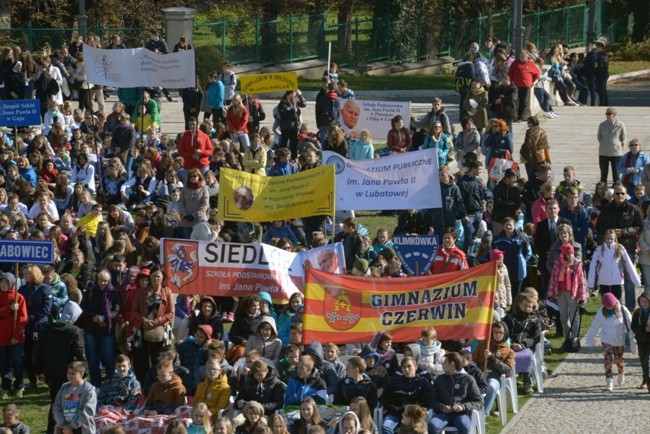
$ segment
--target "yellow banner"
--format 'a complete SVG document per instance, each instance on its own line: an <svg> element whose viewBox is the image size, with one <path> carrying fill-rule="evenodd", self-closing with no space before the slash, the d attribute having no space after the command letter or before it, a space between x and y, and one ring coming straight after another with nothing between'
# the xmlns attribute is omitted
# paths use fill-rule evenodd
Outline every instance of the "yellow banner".
<svg viewBox="0 0 650 434"><path fill-rule="evenodd" d="M298 77L296 72L280 72L279 73L257 74L244 76L240 76L239 78L242 94L255 94L275 92L294 90L298 90Z"/></svg>
<svg viewBox="0 0 650 434"><path fill-rule="evenodd" d="M335 165L326 165L292 175L266 177L226 168L220 170L220 188L218 204L218 220L260 222L297 218L318 215L333 215L335 198Z"/></svg>

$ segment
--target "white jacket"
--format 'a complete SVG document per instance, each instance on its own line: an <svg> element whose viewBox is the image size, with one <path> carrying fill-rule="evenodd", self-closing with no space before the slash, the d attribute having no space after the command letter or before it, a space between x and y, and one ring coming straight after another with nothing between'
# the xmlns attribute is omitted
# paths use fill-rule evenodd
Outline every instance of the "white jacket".
<svg viewBox="0 0 650 434"><path fill-rule="evenodd" d="M641 282L635 267L625 249L623 247L621 256L618 260L614 258L615 248L615 243L610 247L603 243L602 245L596 248L592 258L589 270L587 283L589 288L593 288L595 284L610 285L620 285L624 283L623 267L625 267L631 279L635 286L641 286ZM598 281L595 282L597 267L598 269Z"/></svg>
<svg viewBox="0 0 650 434"><path fill-rule="evenodd" d="M603 314L603 308L599 309L594 319L586 336L586 345L590 347L595 346L595 337L600 331L600 337L601 343L605 343L614 346L625 346L626 328L630 326L631 322L631 315L628 309L619 302L621 313L620 318L615 315L606 318ZM633 335L630 335L630 339L633 339ZM625 315L625 321L623 317Z"/></svg>

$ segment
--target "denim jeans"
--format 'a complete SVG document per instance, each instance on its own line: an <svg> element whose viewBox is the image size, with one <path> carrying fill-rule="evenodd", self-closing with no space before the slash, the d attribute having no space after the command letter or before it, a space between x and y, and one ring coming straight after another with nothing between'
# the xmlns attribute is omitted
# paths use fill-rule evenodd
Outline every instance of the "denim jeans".
<svg viewBox="0 0 650 434"><path fill-rule="evenodd" d="M23 351L23 343L17 343L19 344L4 346L0 346L0 366L2 378L2 389L6 391L10 391L12 387L12 367L14 382L13 380L14 391L23 387L24 366Z"/></svg>
<svg viewBox="0 0 650 434"><path fill-rule="evenodd" d="M463 244L463 250L467 253L473 242L474 236L478 229L479 225L482 220L482 212L475 213L466 215L469 219L468 223L463 222L463 226L465 233Z"/></svg>
<svg viewBox="0 0 650 434"><path fill-rule="evenodd" d="M450 425L456 428L460 434L466 434L470 432L471 428L471 419L469 415L463 414L453 414L435 413L428 425L428 432L431 434L439 434L446 426Z"/></svg>
<svg viewBox="0 0 650 434"><path fill-rule="evenodd" d="M639 264L641 269L642 275L642 282L645 288L645 292L650 290L650 264Z"/></svg>
<svg viewBox="0 0 650 434"><path fill-rule="evenodd" d="M393 434L397 432L399 427L401 423L401 417L397 415L393 414L386 414L383 422L382 429L383 434Z"/></svg>
<svg viewBox="0 0 650 434"><path fill-rule="evenodd" d="M84 338L86 358L88 362L91 384L96 387L101 387L102 381L100 366L100 361L108 373L112 372L116 356L116 344L114 336L110 335L100 335L84 331Z"/></svg>
<svg viewBox="0 0 650 434"><path fill-rule="evenodd" d="M488 386L486 394L484 398L484 415L488 416L496 398L497 394L500 389L500 383L499 379L495 378L488 378L487 381Z"/></svg>
<svg viewBox="0 0 650 434"><path fill-rule="evenodd" d="M624 287L625 305L631 313L636 307L637 302L636 301L636 288L630 277L628 272L626 268L624 268ZM636 259L630 255L632 257L630 258L633 262Z"/></svg>
<svg viewBox="0 0 650 434"><path fill-rule="evenodd" d="M239 143L243 149L241 149L241 153L247 151L250 147L250 142L248 134L243 132L239 132L237 133L231 133L230 136L233 142L235 143Z"/></svg>

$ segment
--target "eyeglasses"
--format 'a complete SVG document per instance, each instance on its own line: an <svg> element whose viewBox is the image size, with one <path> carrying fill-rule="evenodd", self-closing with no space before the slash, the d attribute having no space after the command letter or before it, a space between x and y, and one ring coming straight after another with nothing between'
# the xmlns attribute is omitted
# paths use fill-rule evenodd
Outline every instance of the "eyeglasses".
<svg viewBox="0 0 650 434"><path fill-rule="evenodd" d="M616 192L613 194L618 195L626 195L626 193L624 192Z"/></svg>
<svg viewBox="0 0 650 434"><path fill-rule="evenodd" d="M613 115L616 113L610 112L606 112L605 114L608 116Z"/></svg>
<svg viewBox="0 0 650 434"><path fill-rule="evenodd" d="M633 147L638 147L641 145L637 144L631 144L628 146Z"/></svg>

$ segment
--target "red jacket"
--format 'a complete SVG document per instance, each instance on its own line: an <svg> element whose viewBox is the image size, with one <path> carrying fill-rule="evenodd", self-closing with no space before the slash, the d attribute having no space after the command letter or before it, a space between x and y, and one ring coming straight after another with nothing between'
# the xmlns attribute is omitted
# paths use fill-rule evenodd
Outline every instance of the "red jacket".
<svg viewBox="0 0 650 434"><path fill-rule="evenodd" d="M396 152L407 152L411 148L412 142L410 131L406 127L402 127L400 131L393 128L388 132L387 139L387 146L391 151Z"/></svg>
<svg viewBox="0 0 650 434"><path fill-rule="evenodd" d="M438 247L435 258L430 270L432 274L440 274L455 271L464 270L469 268L465 254L462 250L455 246L451 249L446 249L442 245Z"/></svg>
<svg viewBox="0 0 650 434"><path fill-rule="evenodd" d="M186 130L181 139L178 149L179 154L184 160L184 168L188 170L195 168L204 168L209 166L210 162L210 157L213 153L213 149L211 141L208 135L197 129L197 135L192 134L189 130ZM197 149L202 150L198 160L193 158Z"/></svg>
<svg viewBox="0 0 650 434"><path fill-rule="evenodd" d="M540 71L535 62L529 60L523 63L516 59L511 65L508 71L508 75L512 81L513 84L518 88L522 88L524 87L529 88L533 86L534 82L538 80L540 76Z"/></svg>
<svg viewBox="0 0 650 434"><path fill-rule="evenodd" d="M229 133L237 133L241 131L248 134L247 123L248 125L248 111L244 105L242 105L242 112L240 116L235 115L233 106L229 107L227 112L226 119L226 123Z"/></svg>
<svg viewBox="0 0 650 434"><path fill-rule="evenodd" d="M0 346L10 346L12 338L16 338L20 344L25 342L25 330L28 319L27 309L25 299L20 293L17 299L19 306L15 331L13 327L14 321L14 315L10 308L10 304L14 301L14 289L7 291L0 291Z"/></svg>

